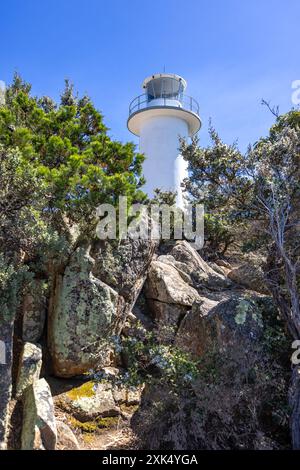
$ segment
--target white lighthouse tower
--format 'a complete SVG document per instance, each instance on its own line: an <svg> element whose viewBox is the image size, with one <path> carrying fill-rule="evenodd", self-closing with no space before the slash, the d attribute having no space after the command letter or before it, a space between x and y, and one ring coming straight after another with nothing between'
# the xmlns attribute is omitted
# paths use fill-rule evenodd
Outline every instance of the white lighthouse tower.
<svg viewBox="0 0 300 470"><path fill-rule="evenodd" d="M144 173L146 180L144 191L151 197L155 188L159 188L165 191L177 191L177 206L183 208L184 204L181 185L182 180L187 176L187 165L179 151L179 137L186 138L190 137L197 133L201 126L198 103L191 97L184 93L187 85L186 81L181 77L175 74L162 73L153 75L145 79L143 83L144 93L133 100L129 108L129 117L127 123L128 129L134 134L140 137L140 152L145 154Z"/></svg>

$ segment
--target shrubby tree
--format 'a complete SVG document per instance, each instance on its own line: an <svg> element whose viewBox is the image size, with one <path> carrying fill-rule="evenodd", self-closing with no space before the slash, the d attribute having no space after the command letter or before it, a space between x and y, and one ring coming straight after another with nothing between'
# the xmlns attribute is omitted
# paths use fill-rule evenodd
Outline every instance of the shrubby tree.
<svg viewBox="0 0 300 470"><path fill-rule="evenodd" d="M205 204L207 217L216 220L221 228L221 237L218 229L208 223L208 236L215 250L222 244L227 249L226 238L230 241L238 241L240 245L255 246L254 241L268 253L268 265L266 269L266 278L275 301L286 323L287 328L294 339L300 340L300 313L299 238L300 144L300 111L293 110L285 115L278 116L267 137L260 140L243 155L238 150L236 145L227 145L223 143L214 129L210 127L210 133L213 145L207 148L200 148L196 139L189 145L182 141L182 152L189 165L191 176L185 183L186 189L195 200ZM290 401L291 409L291 429L294 448L300 449L300 369L296 364L293 368ZM253 224L256 228L255 240L249 236ZM238 231L239 224L244 224L249 230Z"/></svg>
<svg viewBox="0 0 300 470"><path fill-rule="evenodd" d="M181 139L181 152L189 164L190 175L184 184L186 190L194 202L205 205L206 245L213 251L224 253L235 240L234 235L247 219L249 209L248 204L251 193L252 184L247 175L245 158L238 149L236 144L228 145L223 142L214 128L210 124L209 131L212 145L206 148L200 147L197 137L192 140L191 145Z"/></svg>
<svg viewBox="0 0 300 470"><path fill-rule="evenodd" d="M37 173L45 189L44 212L53 221L67 220L71 223L79 224L83 234L93 222L96 206L103 202L116 204L119 195L127 195L129 203L144 200L144 195L139 189L144 180L141 175L143 156L135 152L135 146L131 143L124 144L110 139L101 115L88 97L79 98L73 94L73 86L67 81L59 104L55 104L49 97L38 98L31 96L31 86L25 82L16 74L12 84L6 91L6 104L0 108L0 142L6 150L17 148L23 158L21 163Z"/></svg>
<svg viewBox="0 0 300 470"><path fill-rule="evenodd" d="M266 276L269 287L292 336L296 340L300 340L300 246L299 242L300 206L299 202L300 190L300 112L294 111L278 118L276 124L271 128L269 137L258 142L250 153L255 171L254 184L254 192L258 207L265 217L268 237L269 261L266 272ZM290 396L291 413L291 427L294 449L300 449L300 365L293 365Z"/></svg>

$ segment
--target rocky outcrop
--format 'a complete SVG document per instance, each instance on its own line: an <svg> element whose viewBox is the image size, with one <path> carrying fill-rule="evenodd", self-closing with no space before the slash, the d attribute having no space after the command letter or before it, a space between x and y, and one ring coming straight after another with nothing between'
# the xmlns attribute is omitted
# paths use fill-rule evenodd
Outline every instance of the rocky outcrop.
<svg viewBox="0 0 300 470"><path fill-rule="evenodd" d="M156 324L156 329L160 341L174 341L177 346L195 358L199 358L216 347L220 348L229 347L235 341L255 341L259 339L262 333L262 321L261 308L263 301L263 297L253 291L243 291L235 287L234 283L208 265L194 249L185 241L179 241L174 244L164 248L165 252L156 258L151 264L145 286L145 296L153 318Z"/></svg>
<svg viewBox="0 0 300 470"><path fill-rule="evenodd" d="M40 345L35 344L26 342L23 347L20 359L19 370L17 379L16 394L17 397L21 397L23 393L27 388L30 385L39 379L41 369L42 365L42 350Z"/></svg>
<svg viewBox="0 0 300 470"><path fill-rule="evenodd" d="M129 353L121 345L119 336L123 335L124 345L129 338L150 346L153 338L159 350L175 351L174 345L197 361L214 353L221 354L238 346L245 350L261 342L263 328L262 313L265 296L242 288L242 284L259 289L245 277L240 280L231 273L228 280L229 267L206 263L187 241L163 244L154 254L155 244L147 241L125 241L118 243L97 241L88 246L79 246L63 264L54 266L50 279L51 289L48 313L47 344L44 337L45 307L49 303L45 296L46 283L36 279L31 282L21 305L21 314L16 323L20 336L17 340L18 347L23 344L23 350L18 349L19 372L16 376L16 404L23 407L22 449L78 449L82 446L87 433L99 433L117 428L130 422L140 404L143 387L126 386ZM6 364L0 364L0 440L5 448L9 401L11 396L12 344L14 317L5 312L3 321L0 316L1 332L5 341ZM42 344L45 360L41 374L48 375L48 349L51 354L51 372L64 379L53 379L59 383L58 390L52 383L57 425L55 421L53 402L48 384L40 377L42 362L42 351L38 341ZM150 374L163 374L156 362L146 363ZM88 373L91 379L83 384L83 376L65 382L65 379Z"/></svg>
<svg viewBox="0 0 300 470"><path fill-rule="evenodd" d="M104 242L96 242L87 248L79 247L72 255L67 266L62 274L57 274L51 298L48 325L48 341L52 358L54 375L62 377L69 377L82 374L95 366L99 367L109 365L111 350L111 337L120 332L127 316L131 309L144 282L146 271L153 253L154 246L153 242L125 241L120 244Z"/></svg>
<svg viewBox="0 0 300 470"><path fill-rule="evenodd" d="M195 288L202 290L206 288L216 290L222 290L231 287L232 283L223 275L215 271L204 261L196 250L186 241L177 241L168 254L168 256L174 258L173 264L179 272L183 272L188 275L190 280ZM186 278L183 279L187 282Z"/></svg>
<svg viewBox="0 0 300 470"><path fill-rule="evenodd" d="M21 446L23 450L55 450L57 438L57 433L53 402L49 386L45 379L41 379L29 386L24 394L24 409L23 413L22 442Z"/></svg>
<svg viewBox="0 0 300 470"><path fill-rule="evenodd" d="M202 292L217 291L226 289L233 284L223 275L213 270L186 241L179 241L170 246L166 253L162 254L155 260L151 263L145 287L145 294L153 319L155 320L161 341L171 341L181 321L192 307L196 304L203 302Z"/></svg>
<svg viewBox="0 0 300 470"><path fill-rule="evenodd" d="M54 374L58 376L67 377L81 374L87 371L97 363L102 364L108 361L108 356L110 348L109 340L114 331L114 324L123 307L122 302L116 291L95 277L91 272L94 262L87 251L82 248L78 248L71 258L69 263L63 275L59 275L57 279L49 317L48 334L49 345L52 357Z"/></svg>
<svg viewBox="0 0 300 470"><path fill-rule="evenodd" d="M107 380L100 382L96 382L92 380L86 382L79 386L73 388L67 392L60 394L55 400L57 406L82 423L92 422L97 419L104 418L113 418L122 414L122 407L129 407L139 404L141 397L142 387L126 387L125 385L117 384L112 380Z"/></svg>
<svg viewBox="0 0 300 470"><path fill-rule="evenodd" d="M91 248L91 255L95 261L92 270L94 275L117 291L119 295L125 298L126 302L133 304L143 284L147 273L147 269L151 261L155 249L157 245L154 241L148 240L133 240L128 239L120 241L96 241Z"/></svg>

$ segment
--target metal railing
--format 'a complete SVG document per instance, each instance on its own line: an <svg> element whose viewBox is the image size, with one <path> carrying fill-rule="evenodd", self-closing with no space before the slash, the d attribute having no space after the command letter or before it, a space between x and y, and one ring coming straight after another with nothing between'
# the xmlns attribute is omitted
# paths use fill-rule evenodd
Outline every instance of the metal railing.
<svg viewBox="0 0 300 470"><path fill-rule="evenodd" d="M147 108L151 108L151 102L158 99L164 101L158 105L153 104L154 107L159 106L163 107L166 106L173 107L172 100L174 103L174 107L178 107L192 112L199 115L199 105L197 101L193 98L187 95L180 93L182 94L174 95L171 97L166 95L158 96L150 100L148 94L142 94L138 96L132 100L129 106L129 116L136 112Z"/></svg>

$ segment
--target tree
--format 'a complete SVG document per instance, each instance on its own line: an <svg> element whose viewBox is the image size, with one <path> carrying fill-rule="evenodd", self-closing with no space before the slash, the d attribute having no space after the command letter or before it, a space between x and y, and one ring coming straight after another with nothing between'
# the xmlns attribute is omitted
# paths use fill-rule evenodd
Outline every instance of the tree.
<svg viewBox="0 0 300 470"><path fill-rule="evenodd" d="M44 209L53 221L68 219L70 223L79 224L83 234L93 222L96 206L103 202L115 204L119 195L127 195L129 202L144 200L144 196L139 189L143 182L142 169L143 156L135 152L135 146L131 143L124 144L110 139L100 113L94 106L90 99L85 96L81 98L74 96L72 85L67 81L58 106L49 97L37 98L30 95L31 87L16 74L12 84L6 91L6 104L0 108L0 142L6 150L17 148L22 156L22 163L38 173L46 190L47 200Z"/></svg>
<svg viewBox="0 0 300 470"><path fill-rule="evenodd" d="M258 142L250 154L255 169L254 192L258 206L265 215L267 223L266 228L269 238L269 265L266 273L269 287L292 336L296 340L300 340L300 259L299 226L300 206L299 202L300 190L300 112L292 111L286 115L278 117L275 125L271 128L269 137ZM293 366L290 397L291 413L291 429L294 449L300 449L300 368L297 364Z"/></svg>
<svg viewBox="0 0 300 470"><path fill-rule="evenodd" d="M236 143L228 145L223 142L210 123L209 132L212 145L206 148L199 147L197 138L194 138L190 144L181 139L181 151L184 159L188 161L190 176L184 182L185 189L195 203L204 204L205 210L205 243L213 253L220 252L225 253L227 249L236 239L234 235L250 216L249 209L249 200L251 196L252 183L247 174L247 168L245 156L238 149Z"/></svg>
<svg viewBox="0 0 300 470"><path fill-rule="evenodd" d="M229 224L227 229L233 240L237 238L235 232L237 226L243 221L250 227L255 221L259 230L256 235L260 240L269 256L266 278L274 299L285 321L287 328L294 339L300 340L300 278L299 274L300 260L299 227L300 207L299 203L300 185L300 112L295 109L285 115L278 116L267 137L260 140L242 156L235 146L224 145L213 128L209 129L214 146L204 149L199 148L195 139L190 146L182 141L182 152L189 165L192 177L185 184L187 190L197 201L204 202L209 216L224 217ZM293 366L290 400L292 410L291 419L291 430L294 449L300 449L300 368L297 365ZM238 243L249 243L248 231L244 231ZM213 232L212 237L217 237Z"/></svg>

